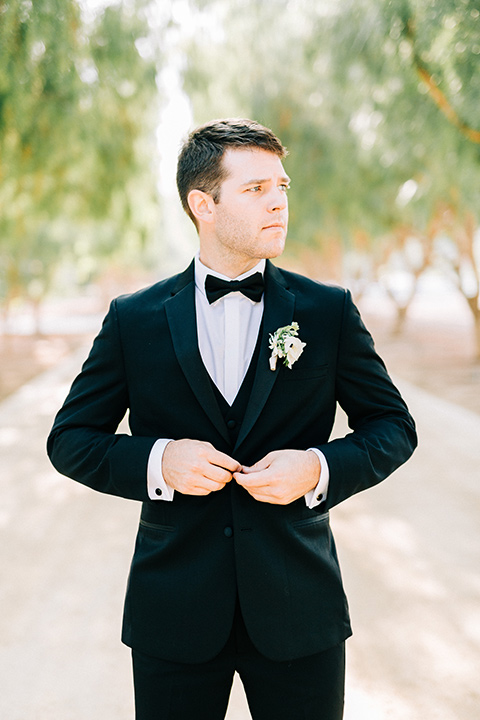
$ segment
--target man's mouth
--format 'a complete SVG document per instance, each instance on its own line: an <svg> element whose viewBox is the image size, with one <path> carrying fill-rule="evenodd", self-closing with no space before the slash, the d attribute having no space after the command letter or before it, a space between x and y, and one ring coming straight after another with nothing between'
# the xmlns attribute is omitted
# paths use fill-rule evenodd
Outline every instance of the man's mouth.
<svg viewBox="0 0 480 720"><path fill-rule="evenodd" d="M263 227L263 229L278 228L284 229L285 227L283 223L272 223Z"/></svg>

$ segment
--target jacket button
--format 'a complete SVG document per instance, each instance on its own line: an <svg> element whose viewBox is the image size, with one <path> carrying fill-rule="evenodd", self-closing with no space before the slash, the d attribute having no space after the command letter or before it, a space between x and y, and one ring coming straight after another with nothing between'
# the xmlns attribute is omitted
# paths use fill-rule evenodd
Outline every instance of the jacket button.
<svg viewBox="0 0 480 720"><path fill-rule="evenodd" d="M233 535L233 529L229 526L228 526L224 528L224 535L228 538L232 537Z"/></svg>
<svg viewBox="0 0 480 720"><path fill-rule="evenodd" d="M161 488L157 488L155 489L155 493L157 496L161 496L162 494L162 490Z"/></svg>

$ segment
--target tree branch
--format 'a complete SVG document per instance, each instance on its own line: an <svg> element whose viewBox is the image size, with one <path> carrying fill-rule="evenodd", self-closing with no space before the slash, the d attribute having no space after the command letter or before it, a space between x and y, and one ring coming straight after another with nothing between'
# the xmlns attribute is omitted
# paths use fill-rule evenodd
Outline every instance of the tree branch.
<svg viewBox="0 0 480 720"><path fill-rule="evenodd" d="M427 88L431 97L437 106L446 117L450 123L459 129L461 133L465 136L472 142L480 144L480 131L472 128L463 121L455 110L443 91L438 86L433 77L421 59L416 49L416 40L413 20L409 19L406 24L406 35L412 46L413 62L418 75Z"/></svg>

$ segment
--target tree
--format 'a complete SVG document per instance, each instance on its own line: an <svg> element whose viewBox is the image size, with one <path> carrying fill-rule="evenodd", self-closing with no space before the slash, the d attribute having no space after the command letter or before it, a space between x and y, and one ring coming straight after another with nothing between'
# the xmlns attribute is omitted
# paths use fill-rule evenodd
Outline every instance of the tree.
<svg viewBox="0 0 480 720"><path fill-rule="evenodd" d="M370 101L371 117L376 115L378 125L370 153L380 162L387 159L404 173L396 200L398 228L406 224L423 247L423 261L420 271L432 264L448 268L472 313L477 343L477 355L480 359L480 335L478 219L480 162L480 114L477 101L480 75L480 11L471 0L441 0L433 3L420 0L378 4L376 8L367 0L348 10L368 17L371 30L364 35L361 59L353 58L354 63L360 62ZM357 36L350 34L343 46L346 57L339 65L351 64ZM347 32L359 27L358 21L348 26ZM435 241L446 235L450 244ZM405 306L399 306L399 313L405 315ZM454 250L445 251L453 245Z"/></svg>
<svg viewBox="0 0 480 720"><path fill-rule="evenodd" d="M472 0L346 0L307 4L304 0L241 1L204 0L192 4L205 16L216 19L222 32L197 34L189 49L189 61L185 75L185 86L200 121L208 117L229 114L248 114L273 127L294 153L285 163L292 178L290 242L298 254L323 253L323 263L331 268L332 248L342 247L344 265L350 254L358 254L358 237L373 272L385 265L385 258L402 255L414 289L420 273L439 259L437 237L447 234L462 256L463 278L467 261L477 283L456 283L464 290L476 324L480 325L477 294L479 264L474 262L480 187L479 143L480 113L478 102L480 77L480 11ZM457 224L463 222L463 232L454 232L452 222L443 223L445 206L453 208ZM399 319L404 319L412 294L396 297ZM414 263L409 262L413 242L418 250ZM471 240L468 253L463 252L467 236Z"/></svg>
<svg viewBox="0 0 480 720"><path fill-rule="evenodd" d="M152 229L136 211L136 203L140 200L146 216L152 215L148 208L156 199L155 169L151 161L154 126L158 106L156 80L158 57L139 50L149 30L139 2L133 9L128 3L107 7L89 23L74 0L2 0L0 4L0 201L2 208L0 223L0 292L5 304L18 294L37 301L46 292L60 261L68 254L77 261L89 255L97 259L103 254L117 252L133 240L138 252Z"/></svg>

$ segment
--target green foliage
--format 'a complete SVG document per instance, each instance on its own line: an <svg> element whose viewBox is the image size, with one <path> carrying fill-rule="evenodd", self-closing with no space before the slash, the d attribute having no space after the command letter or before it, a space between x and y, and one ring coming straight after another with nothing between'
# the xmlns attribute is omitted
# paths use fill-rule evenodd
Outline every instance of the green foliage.
<svg viewBox="0 0 480 720"><path fill-rule="evenodd" d="M156 201L156 179L151 158L157 109L156 58L143 58L136 45L147 35L148 28L139 3L134 7L120 3L108 7L88 23L75 0L2 0L0 4L0 202L2 209L0 220L0 295L7 301L17 294L38 294L46 290L59 263L68 254L74 262L90 254L92 269L102 255L121 251L136 235L138 252L146 234L152 230L143 218L153 219L148 207ZM143 217L135 209L139 201L144 210Z"/></svg>
<svg viewBox="0 0 480 720"><path fill-rule="evenodd" d="M250 115L272 127L293 152L286 162L292 178L290 244L319 246L329 237L342 237L347 245L359 230L374 239L393 233L399 225L409 224L423 232L441 202L460 202L471 209L479 206L480 147L464 130L480 130L480 16L475 0L333 0L310 4L303 0L276 0L272 3L242 0L226 3L220 0L194 4L198 11L221 22L221 32L197 34L190 48L184 86L191 98L199 120L233 114Z"/></svg>
<svg viewBox="0 0 480 720"><path fill-rule="evenodd" d="M215 116L248 115L273 128L292 152L285 164L293 180L290 195L289 249L311 261L320 253L324 274L334 278L343 249L345 266L368 266L379 275L390 262L410 273L412 290L407 301L411 300L419 275L433 262L448 265L474 316L480 358L480 268L478 222L480 195L480 8L477 0L323 0L313 3L302 0L276 0L267 3L260 0L191 0L191 8L206 31L195 35L189 45L184 84L199 123ZM398 305L403 319L407 308L405 298ZM408 254L413 246L415 250L413 263Z"/></svg>

